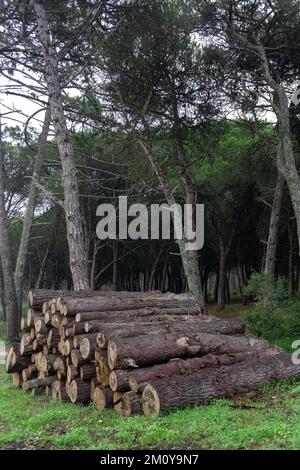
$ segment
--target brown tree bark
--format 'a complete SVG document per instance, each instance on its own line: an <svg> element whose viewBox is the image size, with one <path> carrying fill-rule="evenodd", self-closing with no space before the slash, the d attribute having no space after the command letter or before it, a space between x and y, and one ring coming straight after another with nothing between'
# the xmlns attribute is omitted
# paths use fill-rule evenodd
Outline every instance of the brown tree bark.
<svg viewBox="0 0 300 470"><path fill-rule="evenodd" d="M2 137L1 114L0 117L0 257L2 269L5 305L5 309L7 324L7 335L10 340L14 341L18 339L18 334L21 320L18 309L17 297L14 279L13 266L9 242L8 229L8 220L5 205L5 175L4 152L2 141Z"/></svg>
<svg viewBox="0 0 300 470"><path fill-rule="evenodd" d="M77 299L67 298L61 302L61 313L70 317L76 317L77 314L83 312L105 312L114 311L139 310L148 308L167 309L184 309L197 308L197 304L192 299L188 300L174 299L165 297L153 296L149 296L148 298L144 298L136 296L128 299L120 297L111 298L111 299L101 296L82 299L79 303ZM79 321L83 321L81 316ZM187 309L185 313L189 313Z"/></svg>
<svg viewBox="0 0 300 470"><path fill-rule="evenodd" d="M85 382L78 379L72 381L68 388L68 394L70 399L72 403L88 403L90 400L90 384L89 382Z"/></svg>
<svg viewBox="0 0 300 470"><path fill-rule="evenodd" d="M173 359L167 363L139 369L127 373L129 376L127 381L131 390L135 392L142 392L146 385L160 378L170 378L202 369L208 367L213 367L229 365L244 361L250 358L260 358L266 356L273 356L278 354L282 351L278 348L274 347L272 348L265 348L257 350L252 350L228 354L222 354L218 355L209 353L201 357L196 357L189 359ZM116 371L112 371L112 376Z"/></svg>
<svg viewBox="0 0 300 470"><path fill-rule="evenodd" d="M174 320L175 318L179 319L183 316L188 316L199 317L199 308L191 306L192 307L168 307L170 306L165 307L160 305L159 307L152 307L148 306L143 308L138 308L135 310L109 310L109 316L105 310L96 312L92 311L81 312L76 314L75 321L81 323L88 323L87 328L89 331L93 329L97 322L128 322L135 318L139 321L143 319L149 321L159 320L169 318ZM123 309L127 306L123 304ZM207 318L204 314L202 317ZM129 308L133 308L130 304Z"/></svg>
<svg viewBox="0 0 300 470"><path fill-rule="evenodd" d="M241 320L229 319L219 319L210 316L208 320L198 321L189 320L165 321L149 323L139 321L124 323L106 323L98 324L98 333L96 338L97 346L100 348L106 348L109 340L113 341L122 339L127 339L134 336L146 335L150 335L154 336L158 334L180 333L183 336L188 336L203 333L232 335L244 333L244 324Z"/></svg>
<svg viewBox="0 0 300 470"><path fill-rule="evenodd" d="M274 193L269 226L267 245L265 258L264 273L266 274L270 274L274 276L275 272L276 262L276 254L278 238L278 232L280 219L280 215L282 203L283 191L285 181L284 177L280 171L277 171L277 179L275 191Z"/></svg>
<svg viewBox="0 0 300 470"><path fill-rule="evenodd" d="M38 144L37 154L35 160L31 182L28 197L25 214L24 215L23 226L14 275L19 309L19 314L21 317L23 298L23 292L24 276L28 252L28 248L30 240L30 236L33 222L37 193L36 180L40 176L42 167L49 129L50 125L51 115L49 104L45 113L44 121Z"/></svg>
<svg viewBox="0 0 300 470"><path fill-rule="evenodd" d="M196 404L203 404L222 397L231 397L235 394L245 392L279 379L288 379L300 377L300 365L296 365L292 363L290 355L284 354L273 356L268 356L260 358L251 358L241 363L211 368L204 369L175 378L171 380L159 379L152 384L145 387L143 394L143 409L146 416L158 415L161 411L173 409Z"/></svg>
<svg viewBox="0 0 300 470"><path fill-rule="evenodd" d="M95 387L94 391L93 400L95 404L96 409L101 411L105 409L110 408L113 406L113 393L108 387L104 387L99 385L99 386Z"/></svg>
<svg viewBox="0 0 300 470"><path fill-rule="evenodd" d="M184 270L190 291L200 307L201 313L206 314L207 310L201 284L197 252L187 250L186 245L186 241L183 239L179 239L178 244ZM167 201L170 206L176 204L175 198L157 158L153 150L149 144L139 138L138 142L148 159L158 179L164 193ZM174 216L174 223L176 219Z"/></svg>
<svg viewBox="0 0 300 470"><path fill-rule="evenodd" d="M118 341L109 341L107 350L108 356L108 363L111 370L116 369L124 369L160 363L165 362L173 358L200 356L209 353L220 354L233 353L266 348L268 344L263 340L259 340L251 337L243 336L231 336L202 333L195 335L185 336L178 333L171 333L167 334L142 335L128 339L121 339Z"/></svg>
<svg viewBox="0 0 300 470"><path fill-rule="evenodd" d="M20 343L16 344L10 348L6 359L6 372L9 373L18 372L29 366L31 361L30 362L30 357L24 357L21 355L20 348Z"/></svg>
<svg viewBox="0 0 300 470"><path fill-rule="evenodd" d="M33 4L38 26L38 34L44 59L44 74L47 85L52 119L62 165L63 177L64 199L64 206L69 250L70 268L75 290L88 290L90 286L88 272L88 263L84 235L83 220L80 212L79 195L76 173L77 173L73 148L70 141L63 108L63 104L58 67L58 56L52 44L50 37L44 0L34 0Z"/></svg>

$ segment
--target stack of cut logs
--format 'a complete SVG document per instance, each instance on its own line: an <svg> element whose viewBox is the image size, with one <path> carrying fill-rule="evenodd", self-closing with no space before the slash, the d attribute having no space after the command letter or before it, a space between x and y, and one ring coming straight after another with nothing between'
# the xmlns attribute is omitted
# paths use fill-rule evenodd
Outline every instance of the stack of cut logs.
<svg viewBox="0 0 300 470"><path fill-rule="evenodd" d="M190 405L206 403L216 398L227 397L252 389L278 379L300 377L300 366L292 363L291 356L274 347L269 347L266 342L245 334L243 321L235 319L224 319L200 315L196 302L188 295L161 294L157 291L141 293L121 292L85 292L36 290L29 293L29 307L27 318L23 318L21 325L22 333L21 342L11 347L7 357L6 371L13 374L13 383L34 394L44 393L58 400L76 403L87 403L93 400L98 411L112 406L116 412L126 416L141 412L148 416L164 411Z"/></svg>

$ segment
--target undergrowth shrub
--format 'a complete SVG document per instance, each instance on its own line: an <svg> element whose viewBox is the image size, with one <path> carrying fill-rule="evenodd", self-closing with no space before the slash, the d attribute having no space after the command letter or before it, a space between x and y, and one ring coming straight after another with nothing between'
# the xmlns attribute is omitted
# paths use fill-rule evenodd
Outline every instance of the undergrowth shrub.
<svg viewBox="0 0 300 470"><path fill-rule="evenodd" d="M296 298L289 299L287 287L285 279L280 277L276 279L272 276L259 273L253 273L248 284L244 290L245 294L252 297L255 302L255 306L248 313L244 315L248 331L259 337L266 339L272 344L275 344L290 352L292 351L292 343L296 340L300 340L300 300Z"/></svg>

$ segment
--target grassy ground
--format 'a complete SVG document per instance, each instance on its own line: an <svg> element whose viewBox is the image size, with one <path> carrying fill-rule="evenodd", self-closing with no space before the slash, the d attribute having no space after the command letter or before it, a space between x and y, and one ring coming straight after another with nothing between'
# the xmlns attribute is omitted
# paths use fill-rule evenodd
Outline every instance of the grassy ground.
<svg viewBox="0 0 300 470"><path fill-rule="evenodd" d="M230 400L219 400L208 406L193 407L166 414L154 419L137 416L128 419L117 416L111 411L97 412L93 405L86 407L57 403L46 397L32 397L13 387L10 383L10 378L1 366L0 371L0 449L136 449L143 448L174 449L300 449L300 381L291 383L281 382ZM241 305L233 305L227 307L226 316L239 316L241 312ZM0 337L3 332L3 325L0 324Z"/></svg>

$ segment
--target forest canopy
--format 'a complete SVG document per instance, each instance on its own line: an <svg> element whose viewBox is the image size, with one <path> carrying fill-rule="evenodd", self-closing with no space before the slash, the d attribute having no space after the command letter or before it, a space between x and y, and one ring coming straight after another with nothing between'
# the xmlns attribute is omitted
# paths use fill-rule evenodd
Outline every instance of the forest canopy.
<svg viewBox="0 0 300 470"><path fill-rule="evenodd" d="M249 280L256 273L275 281L281 278L289 297L299 292L300 202L299 149L300 136L298 88L300 48L300 5L296 0L218 0L214 1L156 0L57 0L3 1L0 6L1 140L0 165L0 242L2 310L10 339L17 335L25 291L33 287L47 289L108 290L192 292L204 314L214 302L220 311L237 296L245 302L255 299ZM204 247L200 250L187 250L184 240L164 239L98 239L97 234L97 206L110 203L117 208L119 196L128 196L128 204L143 204L149 209L153 204L204 205ZM195 223L195 209L191 217Z"/></svg>

